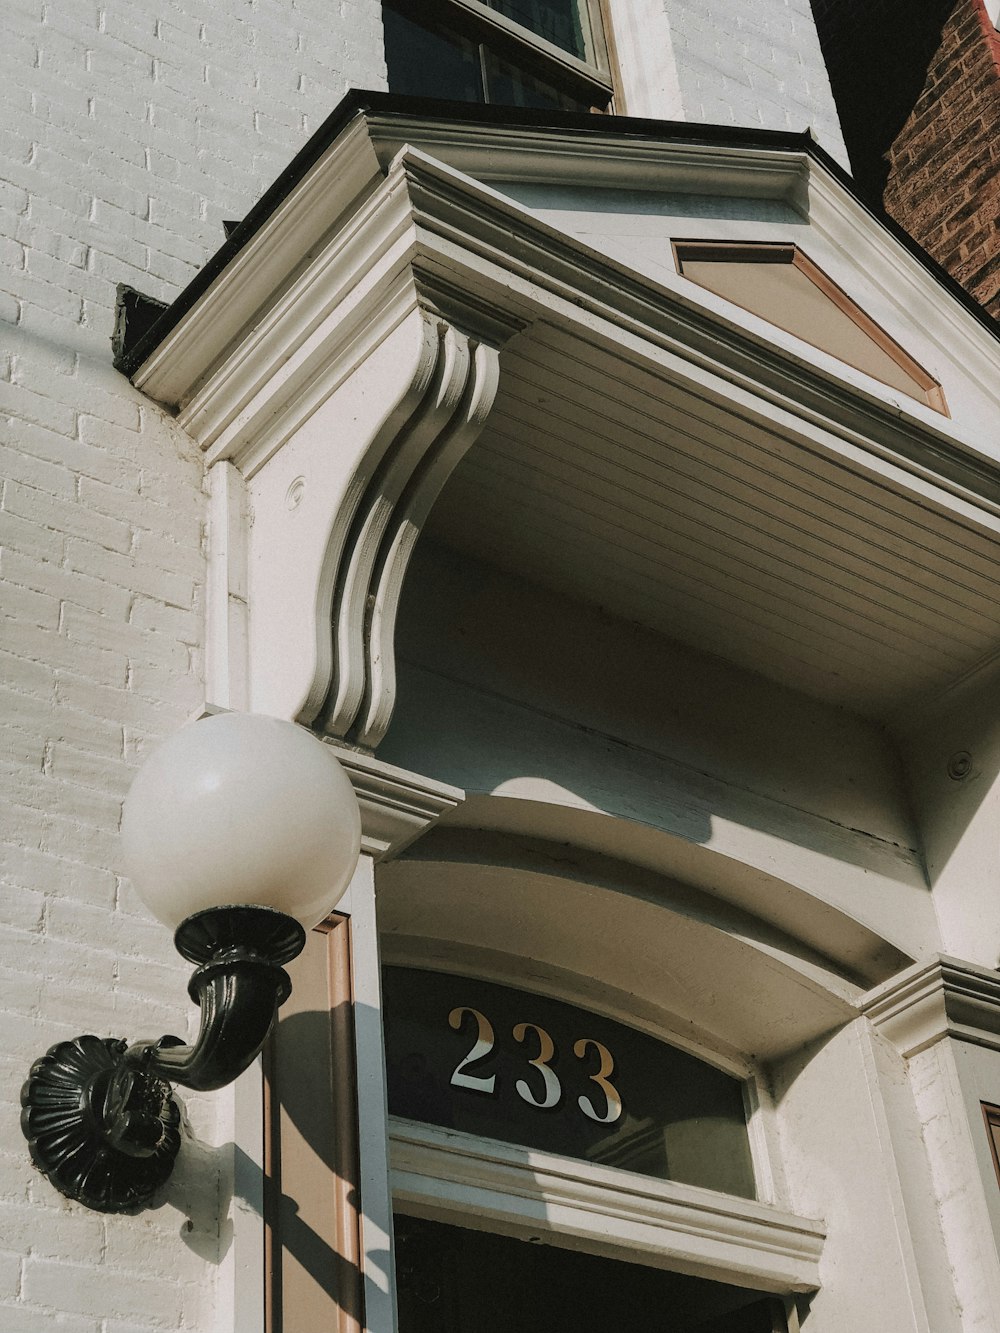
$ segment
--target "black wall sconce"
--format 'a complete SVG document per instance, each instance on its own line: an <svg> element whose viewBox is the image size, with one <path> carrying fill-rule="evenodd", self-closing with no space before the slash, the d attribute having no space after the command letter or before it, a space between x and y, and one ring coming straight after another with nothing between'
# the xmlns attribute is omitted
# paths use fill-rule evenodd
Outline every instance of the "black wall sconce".
<svg viewBox="0 0 1000 1333"><path fill-rule="evenodd" d="M361 838L360 813L349 781L328 747L296 724L258 715L227 712L191 724L158 748L140 769L124 804L121 834L127 869L144 904L170 929L180 955L197 966L187 990L201 1010L201 1029L193 1046L171 1036L137 1043L88 1035L57 1044L35 1062L22 1089L22 1126L35 1164L62 1193L102 1212L124 1212L143 1203L168 1179L180 1145L180 1112L169 1087L173 1082L201 1091L225 1087L249 1066L258 1054L292 985L283 967L305 947L306 931L324 918L342 897L357 864Z"/></svg>

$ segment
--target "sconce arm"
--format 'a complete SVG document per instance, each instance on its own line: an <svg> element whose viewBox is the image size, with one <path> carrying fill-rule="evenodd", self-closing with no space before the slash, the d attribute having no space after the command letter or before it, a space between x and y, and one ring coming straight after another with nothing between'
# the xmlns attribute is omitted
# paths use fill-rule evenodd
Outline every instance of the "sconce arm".
<svg viewBox="0 0 1000 1333"><path fill-rule="evenodd" d="M234 906L209 909L187 919L177 930L174 943L183 957L198 964L187 989L201 1010L201 1032L192 1046L170 1036L134 1044L89 1035L58 1044L34 1064L22 1091L22 1126L35 1163L64 1194L100 1211L123 1212L147 1200L168 1178L180 1144L180 1111L169 1090L172 1082L203 1092L225 1087L249 1067L262 1048L279 1007L291 992L291 983L282 966L302 950L306 934L298 922L271 908Z"/></svg>
<svg viewBox="0 0 1000 1333"><path fill-rule="evenodd" d="M201 1025L197 1041L189 1046L170 1036L132 1046L125 1052L124 1063L130 1070L199 1091L214 1091L234 1081L257 1057L270 1031L278 1008L290 994L291 983L284 969L262 959L244 954L204 965L193 974L188 991L201 1010Z"/></svg>

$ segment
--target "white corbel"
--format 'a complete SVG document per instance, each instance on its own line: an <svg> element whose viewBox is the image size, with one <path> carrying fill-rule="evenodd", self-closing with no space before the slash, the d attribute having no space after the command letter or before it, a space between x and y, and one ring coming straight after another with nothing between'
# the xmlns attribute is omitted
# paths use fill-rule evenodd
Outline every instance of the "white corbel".
<svg viewBox="0 0 1000 1333"><path fill-rule="evenodd" d="M460 326L443 316L414 285L398 287L378 313L379 336L358 335L351 364L341 364L332 391L288 432L286 403L282 408L281 443L276 448L258 419L249 435L253 445L230 453L211 467L209 646L211 702L291 717L363 748L374 748L386 732L395 699L393 636L401 587L416 540L443 485L486 421L499 383L499 342L515 329L490 320L486 331Z"/></svg>
<svg viewBox="0 0 1000 1333"><path fill-rule="evenodd" d="M365 133L355 130L338 145L343 172L321 160L211 283L137 371L133 382L169 407L204 452L209 472L208 706L247 708L300 721L358 748L374 749L386 732L395 699L393 636L401 588L415 542L445 481L485 423L498 389L500 348L524 321L491 296L470 293L447 272L427 267L409 176L402 161L383 173Z"/></svg>

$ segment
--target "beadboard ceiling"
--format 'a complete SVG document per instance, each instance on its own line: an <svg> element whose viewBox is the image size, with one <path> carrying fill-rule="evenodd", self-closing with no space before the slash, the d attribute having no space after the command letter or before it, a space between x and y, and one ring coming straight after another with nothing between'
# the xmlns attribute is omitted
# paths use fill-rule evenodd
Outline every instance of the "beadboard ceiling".
<svg viewBox="0 0 1000 1333"><path fill-rule="evenodd" d="M939 693L990 658L1000 645L1000 543L989 532L864 468L791 440L650 372L619 362L554 328L537 325L503 353L500 394L485 430L455 472L436 506L429 529L438 539L543 585L826 701L883 718Z"/></svg>

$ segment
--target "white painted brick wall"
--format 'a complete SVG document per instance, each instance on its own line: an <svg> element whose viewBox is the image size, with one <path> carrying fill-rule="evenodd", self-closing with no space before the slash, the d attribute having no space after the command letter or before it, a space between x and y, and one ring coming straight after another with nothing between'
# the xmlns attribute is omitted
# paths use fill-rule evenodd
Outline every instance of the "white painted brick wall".
<svg viewBox="0 0 1000 1333"><path fill-rule="evenodd" d="M847 168L847 155L809 0L749 0L733 7L707 4L702 0L662 0L668 19L683 119L698 122L797 131L810 127L822 146Z"/></svg>
<svg viewBox="0 0 1000 1333"><path fill-rule="evenodd" d="M121 799L146 747L174 731L201 704L204 502L201 461L187 437L111 369L109 345L116 283L125 282L169 300L223 240L222 219L241 217L350 86L384 86L378 0L224 0L100 3L95 0L4 0L0 22L0 768L0 1316L0 1333L143 1333L155 1329L216 1330L227 1302L214 1290L219 1260L230 1240L226 1214L228 1158L220 1148L231 1134L215 1099L183 1096L190 1118L186 1144L161 1206L130 1218L103 1218L64 1200L31 1170L17 1123L19 1088L31 1062L53 1042L89 1030L132 1038L191 1030L185 966L121 879L117 831Z"/></svg>

